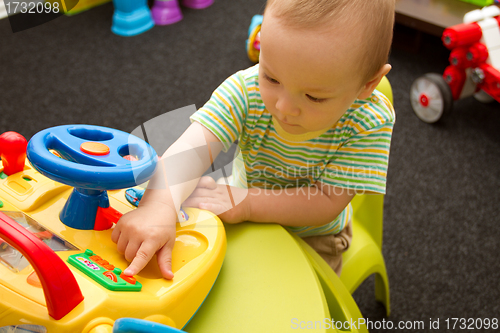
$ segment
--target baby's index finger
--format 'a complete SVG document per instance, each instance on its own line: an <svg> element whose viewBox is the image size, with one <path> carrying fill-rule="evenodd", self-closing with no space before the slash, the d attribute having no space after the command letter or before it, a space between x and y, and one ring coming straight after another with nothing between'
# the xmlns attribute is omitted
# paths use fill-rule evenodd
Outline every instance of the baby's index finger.
<svg viewBox="0 0 500 333"><path fill-rule="evenodd" d="M131 265L128 266L123 272L123 274L129 276L133 276L137 274L136 269L136 267Z"/></svg>

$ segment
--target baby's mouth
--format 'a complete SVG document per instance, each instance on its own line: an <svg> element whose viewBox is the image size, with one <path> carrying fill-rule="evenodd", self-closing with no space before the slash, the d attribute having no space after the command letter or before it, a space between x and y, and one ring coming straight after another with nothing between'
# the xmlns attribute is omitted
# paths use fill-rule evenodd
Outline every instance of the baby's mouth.
<svg viewBox="0 0 500 333"><path fill-rule="evenodd" d="M281 122L287 125L292 126L297 126L299 125L293 124L292 124L286 121L286 119L282 120L280 120Z"/></svg>

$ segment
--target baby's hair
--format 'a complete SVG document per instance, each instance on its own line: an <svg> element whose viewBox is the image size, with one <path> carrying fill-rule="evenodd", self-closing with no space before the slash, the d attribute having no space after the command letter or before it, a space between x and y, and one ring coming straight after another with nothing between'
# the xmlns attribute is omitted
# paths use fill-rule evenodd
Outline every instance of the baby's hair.
<svg viewBox="0 0 500 333"><path fill-rule="evenodd" d="M364 72L363 82L370 80L383 65L387 63L392 40L395 11L395 0L267 0L266 9L272 9L273 16L282 19L283 24L299 28L314 28L326 24L331 24L336 27L345 27L350 30L359 31L360 40L354 41L361 53L359 59L360 63L360 70Z"/></svg>

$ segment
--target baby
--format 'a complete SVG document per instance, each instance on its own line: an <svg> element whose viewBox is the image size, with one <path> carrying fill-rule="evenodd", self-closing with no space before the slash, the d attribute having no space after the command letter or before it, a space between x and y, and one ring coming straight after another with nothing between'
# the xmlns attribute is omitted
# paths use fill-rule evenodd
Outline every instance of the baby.
<svg viewBox="0 0 500 333"><path fill-rule="evenodd" d="M165 153L137 209L126 214L119 220L112 234L112 240L117 243L117 248L131 263L124 273L128 275L138 274L156 253L162 276L172 280L171 255L175 240L175 224L181 205L211 210L226 223L249 221L260 223L278 223L302 237L340 274L342 254L349 246L351 239L351 200L358 193L385 193L385 188L390 144L395 115L390 102L375 88L391 68L387 63L392 37L395 0L268 0L260 33L261 48L259 64L231 76L217 88L208 102L191 117L192 124ZM230 185L219 184L209 177L201 177L222 150L226 151L238 139L238 157L234 164Z"/></svg>

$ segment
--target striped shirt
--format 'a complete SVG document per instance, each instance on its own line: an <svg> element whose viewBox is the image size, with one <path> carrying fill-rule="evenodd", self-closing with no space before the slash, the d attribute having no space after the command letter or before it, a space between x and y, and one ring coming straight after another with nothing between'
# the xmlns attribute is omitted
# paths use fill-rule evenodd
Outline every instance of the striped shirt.
<svg viewBox="0 0 500 333"><path fill-rule="evenodd" d="M354 190L358 193L370 192L385 193L386 179L391 138L395 118L395 114L390 102L384 95L375 90L371 97L365 100L356 100L335 125L320 132L292 135L284 131L277 122L273 122L272 116L266 108L259 94L258 64L250 68L236 73L230 77L217 88L208 102L190 117L191 121L199 122L212 132L223 144L223 150L227 151L233 142L238 141L237 155L233 164L233 175L231 185L244 188L252 187L289 191L320 183L342 189ZM302 237L317 235L335 234L341 231L353 215L350 203L332 222L320 226L286 227Z"/></svg>

